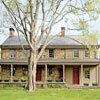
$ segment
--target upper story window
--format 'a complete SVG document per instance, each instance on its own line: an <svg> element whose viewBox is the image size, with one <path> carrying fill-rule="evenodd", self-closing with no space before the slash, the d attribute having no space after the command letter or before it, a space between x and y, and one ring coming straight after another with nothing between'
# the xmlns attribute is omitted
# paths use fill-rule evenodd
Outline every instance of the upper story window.
<svg viewBox="0 0 100 100"><path fill-rule="evenodd" d="M79 57L79 50L78 49L74 49L74 57Z"/></svg>
<svg viewBox="0 0 100 100"><path fill-rule="evenodd" d="M49 57L53 58L54 56L54 49L49 49Z"/></svg>
<svg viewBox="0 0 100 100"><path fill-rule="evenodd" d="M15 58L16 56L16 50L10 50L10 56L11 58Z"/></svg>
<svg viewBox="0 0 100 100"><path fill-rule="evenodd" d="M26 49L24 50L23 51L23 57L26 58L28 57L28 50Z"/></svg>
<svg viewBox="0 0 100 100"><path fill-rule="evenodd" d="M85 49L85 57L89 57L90 54L89 49Z"/></svg>
<svg viewBox="0 0 100 100"><path fill-rule="evenodd" d="M90 79L90 69L89 68L85 68L84 71L84 78L86 79Z"/></svg>

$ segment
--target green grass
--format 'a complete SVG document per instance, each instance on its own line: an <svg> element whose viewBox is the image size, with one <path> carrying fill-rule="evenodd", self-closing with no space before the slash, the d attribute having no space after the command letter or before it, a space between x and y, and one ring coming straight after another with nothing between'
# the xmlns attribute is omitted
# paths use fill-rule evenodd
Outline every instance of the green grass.
<svg viewBox="0 0 100 100"><path fill-rule="evenodd" d="M16 88L8 87L10 88L6 87L8 88L0 88L0 100L100 100L100 89L96 89L92 90L88 89L76 90L70 90L63 88L56 88L40 89L36 89L38 90L34 93L30 93L27 91L21 88Z"/></svg>

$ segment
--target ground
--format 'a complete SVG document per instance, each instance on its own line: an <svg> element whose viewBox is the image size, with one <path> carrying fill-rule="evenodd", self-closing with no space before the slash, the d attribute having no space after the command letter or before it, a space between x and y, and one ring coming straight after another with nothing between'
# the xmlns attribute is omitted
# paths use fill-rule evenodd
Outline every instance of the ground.
<svg viewBox="0 0 100 100"><path fill-rule="evenodd" d="M100 89L96 89L92 90L88 89L76 90L70 90L63 88L56 88L40 89L36 89L38 90L34 93L30 93L27 91L21 88L14 88L8 87L10 88L0 88L0 100L100 100Z"/></svg>

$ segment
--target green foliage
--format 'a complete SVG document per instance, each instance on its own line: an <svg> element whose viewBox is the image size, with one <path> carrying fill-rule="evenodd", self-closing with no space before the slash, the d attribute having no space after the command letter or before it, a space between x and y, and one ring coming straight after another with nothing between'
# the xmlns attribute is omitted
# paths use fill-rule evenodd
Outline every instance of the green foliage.
<svg viewBox="0 0 100 100"><path fill-rule="evenodd" d="M70 90L63 88L55 88L49 89L51 88L47 89L37 89L35 93L30 93L22 88L17 88L15 87L11 88L7 87L9 88L1 88L0 91L0 99L3 100L100 100L100 94L99 96L100 89L88 90L90 89L75 90Z"/></svg>
<svg viewBox="0 0 100 100"><path fill-rule="evenodd" d="M21 81L22 79L23 81L27 79L23 77L21 77Z"/></svg>
<svg viewBox="0 0 100 100"><path fill-rule="evenodd" d="M65 88L62 86L55 86L57 85L54 86L50 85L49 88Z"/></svg>
<svg viewBox="0 0 100 100"><path fill-rule="evenodd" d="M99 44L100 36L99 31L95 30L96 31L90 31L86 30L88 31L83 31L83 35L81 36L79 36L79 40L82 41L83 45L87 45L87 49L88 48L90 53L92 54L90 55L94 55L96 51L97 53L98 51L98 46L97 45ZM96 46L95 47L95 45L96 45Z"/></svg>

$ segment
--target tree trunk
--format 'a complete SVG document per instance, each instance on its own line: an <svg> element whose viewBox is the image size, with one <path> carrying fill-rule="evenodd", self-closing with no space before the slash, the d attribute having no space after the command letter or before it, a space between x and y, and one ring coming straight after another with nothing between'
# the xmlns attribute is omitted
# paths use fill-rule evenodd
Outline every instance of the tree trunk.
<svg viewBox="0 0 100 100"><path fill-rule="evenodd" d="M37 63L34 59L34 56L32 50L30 50L30 55L28 65L29 63L28 68L28 86L29 92L34 92L36 89L36 69Z"/></svg>

